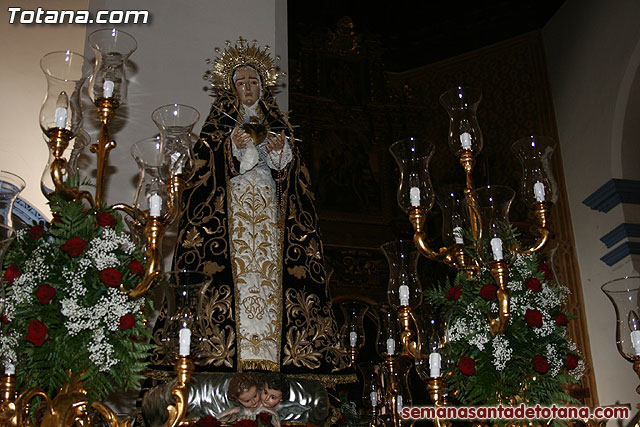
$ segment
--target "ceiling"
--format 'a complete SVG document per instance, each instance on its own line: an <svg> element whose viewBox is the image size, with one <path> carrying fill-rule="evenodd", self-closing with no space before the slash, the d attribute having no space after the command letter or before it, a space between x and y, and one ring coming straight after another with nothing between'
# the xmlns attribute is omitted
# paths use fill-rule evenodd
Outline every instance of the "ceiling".
<svg viewBox="0 0 640 427"><path fill-rule="evenodd" d="M353 21L356 32L367 38L377 39L382 45L384 50L383 62L387 71L402 71L428 64L499 42L532 31L541 29L559 8L565 0L497 0L469 2L424 0L420 1L398 0L386 3L337 0L288 0L289 41L289 56L296 58L300 37L309 36L313 31L324 32L335 29L338 19L348 15Z"/></svg>

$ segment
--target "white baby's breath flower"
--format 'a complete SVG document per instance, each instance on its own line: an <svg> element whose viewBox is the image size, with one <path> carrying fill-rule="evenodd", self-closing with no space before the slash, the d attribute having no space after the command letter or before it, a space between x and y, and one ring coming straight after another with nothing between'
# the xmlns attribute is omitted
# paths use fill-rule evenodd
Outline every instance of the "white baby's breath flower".
<svg viewBox="0 0 640 427"><path fill-rule="evenodd" d="M507 364L511 358L513 351L509 344L509 342L504 335L497 335L493 340L492 344L493 350L493 363L495 367L498 371L504 370Z"/></svg>
<svg viewBox="0 0 640 427"><path fill-rule="evenodd" d="M542 312L542 326L533 328L534 333L539 337L542 338L546 337L552 334L555 329L555 322L553 318L546 312Z"/></svg>
<svg viewBox="0 0 640 427"><path fill-rule="evenodd" d="M547 359L550 365L550 370L549 372L551 376L556 377L560 372L563 367L564 363L564 358L560 357L559 353L555 347L551 344L547 344L546 348L547 354Z"/></svg>

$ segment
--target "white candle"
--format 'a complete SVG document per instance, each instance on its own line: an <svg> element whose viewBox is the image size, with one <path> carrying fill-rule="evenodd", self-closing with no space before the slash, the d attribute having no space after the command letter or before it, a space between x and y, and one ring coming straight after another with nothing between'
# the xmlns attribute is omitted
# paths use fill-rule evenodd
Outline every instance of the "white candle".
<svg viewBox="0 0 640 427"><path fill-rule="evenodd" d="M5 375L15 375L15 365L9 361L5 361Z"/></svg>
<svg viewBox="0 0 640 427"><path fill-rule="evenodd" d="M636 355L640 355L640 330L634 330L630 332L631 342L634 349Z"/></svg>
<svg viewBox="0 0 640 427"><path fill-rule="evenodd" d="M162 201L162 200L161 196L157 194L154 194L149 197L150 216L154 216L156 217L161 215Z"/></svg>
<svg viewBox="0 0 640 427"><path fill-rule="evenodd" d="M440 354L436 352L432 352L429 356L430 377L435 378L435 377L439 377L441 372L441 358Z"/></svg>
<svg viewBox="0 0 640 427"><path fill-rule="evenodd" d="M377 393L377 391L371 391L370 394L371 403L373 407L377 406L378 402Z"/></svg>
<svg viewBox="0 0 640 427"><path fill-rule="evenodd" d="M545 191L544 184L537 180L533 187L534 193L535 198L537 202L544 202L545 200Z"/></svg>
<svg viewBox="0 0 640 427"><path fill-rule="evenodd" d="M355 347L357 343L357 341L358 335L356 331L351 331L349 335L350 345L351 347Z"/></svg>
<svg viewBox="0 0 640 427"><path fill-rule="evenodd" d="M65 107L57 107L55 111L55 121L56 125L54 125L58 128L66 128L67 120L67 108Z"/></svg>
<svg viewBox="0 0 640 427"><path fill-rule="evenodd" d="M462 228L463 227L457 226L453 228L453 234L455 241L456 244L464 244L464 240L462 234Z"/></svg>
<svg viewBox="0 0 640 427"><path fill-rule="evenodd" d="M403 400L402 395L398 395L397 398L396 402L397 404L397 411L398 413L402 413L403 404Z"/></svg>
<svg viewBox="0 0 640 427"><path fill-rule="evenodd" d="M392 355L395 353L395 340L392 338L388 338L386 342L387 354Z"/></svg>
<svg viewBox="0 0 640 427"><path fill-rule="evenodd" d="M467 132L465 132L460 135L460 140L463 149L467 150L471 149L471 135Z"/></svg>
<svg viewBox="0 0 640 427"><path fill-rule="evenodd" d="M179 332L179 356L188 356L190 353L190 344L191 332L189 328L182 328Z"/></svg>
<svg viewBox="0 0 640 427"><path fill-rule="evenodd" d="M411 187L410 190L410 202L412 207L416 207L420 206L420 189L417 187Z"/></svg>
<svg viewBox="0 0 640 427"><path fill-rule="evenodd" d="M406 285L402 285L399 287L399 291L400 305L403 306L408 306L409 304L409 287Z"/></svg>
<svg viewBox="0 0 640 427"><path fill-rule="evenodd" d="M502 242L500 238L496 237L495 237L491 239L490 243L494 260L503 260Z"/></svg>
<svg viewBox="0 0 640 427"><path fill-rule="evenodd" d="M113 96L114 86L114 82L110 80L105 80L103 84L103 95L105 98L109 98Z"/></svg>

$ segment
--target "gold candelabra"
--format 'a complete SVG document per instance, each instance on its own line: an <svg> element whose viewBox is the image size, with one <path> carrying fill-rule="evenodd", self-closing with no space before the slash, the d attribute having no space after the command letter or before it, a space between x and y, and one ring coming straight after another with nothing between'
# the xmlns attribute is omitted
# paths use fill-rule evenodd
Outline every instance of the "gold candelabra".
<svg viewBox="0 0 640 427"><path fill-rule="evenodd" d="M105 177L109 154L116 144L109 134L109 126L117 108L125 102L127 83L125 72L125 62L137 46L135 38L119 30L98 30L88 37L96 56L93 72L89 80L89 94L97 109L100 128L99 140L89 148L97 157L97 178L94 198L90 192L81 189L65 155L70 143L78 134L81 125L80 92L86 78L87 60L80 55L70 52L55 52L44 56L40 64L48 81L47 94L40 113L40 125L46 137L50 155L41 183L42 192L49 200L56 194L67 200L85 200L91 209L103 208ZM116 204L112 208L123 212L132 218L131 232L144 234L145 275L132 291L126 290L121 284L120 289L132 299L138 299L149 291L162 271L162 240L167 228L179 217L181 195L194 163L190 150L193 140L190 133L199 116L196 110L188 106L173 104L158 108L152 117L160 130L160 137L141 141L135 146L138 151L133 153L141 169L134 205ZM37 398L41 399L41 409L35 416L40 426L46 427L87 426L91 424L90 407L112 427L131 426L132 420L120 420L110 408L99 402L89 403L79 375L70 373L70 381L52 398L38 388L31 388L17 395L15 373L7 369L0 383L0 426L32 426L32 401ZM164 425L171 426L186 425L188 397L187 386L194 368L191 356L180 355L176 358L175 369L179 381L172 391L177 404L167 407L169 421ZM167 127L172 127L172 135L165 131ZM147 182L149 175L153 176L153 182ZM183 131L175 136L176 129Z"/></svg>
<svg viewBox="0 0 640 427"><path fill-rule="evenodd" d="M532 245L524 247L516 240L508 216L509 207L516 193L510 188L498 185L476 188L473 178L474 166L483 146L482 135L475 115L481 98L479 91L465 87L457 87L442 94L440 100L450 117L448 141L451 150L458 159L465 175L464 185L447 187L437 195L443 214L443 245L435 250L430 246L426 223L436 198L429 174L429 164L436 148L430 142L415 138L398 141L389 148L400 169L400 179L397 194L398 204L407 213L414 231L412 245L416 258L421 255L431 260L441 262L463 273L469 278L476 277L483 268L489 270L497 286L497 313L487 319L492 337L505 332L510 318L510 293L507 287L510 263L519 255L536 253L544 247L550 236L549 221L551 208L557 199L557 187L551 172L551 159L554 143L548 138L531 135L514 143L512 148L524 168L520 194L535 216L537 233ZM384 337L378 345L385 355L384 360L388 371L395 368L390 361L401 356L414 361L431 399L436 406L447 405L446 383L440 371L440 352L445 344L443 334L426 330L433 326L421 325L421 320L415 311L420 306L422 290L418 281L413 252L406 248L399 249L388 243L381 247L389 262L391 272L388 290L389 303L395 311L399 330L394 331L381 324ZM394 423L399 422L398 411L389 399L386 407L394 416ZM395 335L398 349L391 345L384 351L385 339L389 344ZM408 265L397 266L400 259Z"/></svg>

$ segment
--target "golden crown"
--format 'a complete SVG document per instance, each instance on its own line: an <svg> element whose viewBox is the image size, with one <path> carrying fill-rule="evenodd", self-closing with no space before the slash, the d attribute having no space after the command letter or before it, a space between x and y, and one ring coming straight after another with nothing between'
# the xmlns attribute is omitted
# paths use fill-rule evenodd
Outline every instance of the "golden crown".
<svg viewBox="0 0 640 427"><path fill-rule="evenodd" d="M279 73L274 60L269 53L270 47L266 45L262 48L258 47L258 40L253 40L251 44L245 39L240 37L233 47L230 41L225 41L226 49L223 51L218 47L214 49L218 56L215 60L207 59L207 64L212 64L211 69L206 72L204 78L210 81L212 87L216 89L230 90L234 87L232 79L233 72L240 67L245 66L250 66L256 69L262 80L264 86L274 86L277 82ZM280 59L277 55L275 61Z"/></svg>

